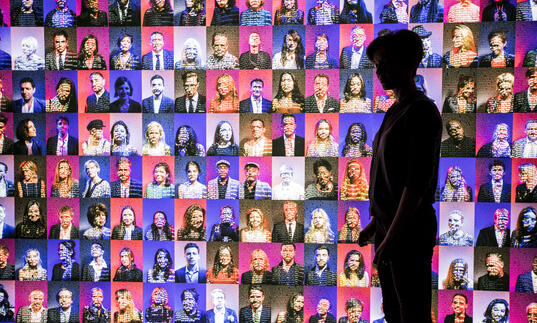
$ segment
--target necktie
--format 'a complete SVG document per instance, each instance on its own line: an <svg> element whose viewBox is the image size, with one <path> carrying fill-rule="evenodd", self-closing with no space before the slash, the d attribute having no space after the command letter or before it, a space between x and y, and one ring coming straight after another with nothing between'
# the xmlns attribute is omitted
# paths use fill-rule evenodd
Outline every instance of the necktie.
<svg viewBox="0 0 537 323"><path fill-rule="evenodd" d="M289 240L292 241L293 239L292 226L290 222L288 225L288 230Z"/></svg>
<svg viewBox="0 0 537 323"><path fill-rule="evenodd" d="M189 98L188 101L189 103L187 109L187 113L192 112L190 111L194 112L194 109L193 102L192 98Z"/></svg>
<svg viewBox="0 0 537 323"><path fill-rule="evenodd" d="M158 53L156 56L156 65L155 69L158 70L160 70L160 56Z"/></svg>
<svg viewBox="0 0 537 323"><path fill-rule="evenodd" d="M63 56L61 54L59 57L58 68L59 70L63 70L64 68Z"/></svg>

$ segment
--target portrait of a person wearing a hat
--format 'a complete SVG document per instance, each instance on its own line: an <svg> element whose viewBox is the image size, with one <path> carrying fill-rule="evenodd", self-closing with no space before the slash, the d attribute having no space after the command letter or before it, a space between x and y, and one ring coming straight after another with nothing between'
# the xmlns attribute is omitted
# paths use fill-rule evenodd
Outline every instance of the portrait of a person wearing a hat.
<svg viewBox="0 0 537 323"><path fill-rule="evenodd" d="M419 65L419 68L438 68L442 67L442 59L441 55L432 52L431 39L432 31L427 31L423 25L419 25L412 28L412 31L418 35L422 41L424 51L424 55L422 60Z"/></svg>
<svg viewBox="0 0 537 323"><path fill-rule="evenodd" d="M89 122L87 126L87 130L89 131L89 136L87 141L82 144L83 155L88 156L110 156L110 149L111 145L110 142L103 137L103 129L105 126L102 120L97 119Z"/></svg>
<svg viewBox="0 0 537 323"><path fill-rule="evenodd" d="M257 200L264 199L270 200L272 194L270 185L268 183L258 180L260 169L259 164L252 162L247 162L244 168L246 176L246 180L240 183L239 190L239 199L253 199Z"/></svg>
<svg viewBox="0 0 537 323"><path fill-rule="evenodd" d="M229 174L231 166L230 161L223 159L217 161L216 166L218 174L218 177L210 180L207 187L208 191L208 199L237 199L239 194L239 186L240 184L238 180L230 178Z"/></svg>

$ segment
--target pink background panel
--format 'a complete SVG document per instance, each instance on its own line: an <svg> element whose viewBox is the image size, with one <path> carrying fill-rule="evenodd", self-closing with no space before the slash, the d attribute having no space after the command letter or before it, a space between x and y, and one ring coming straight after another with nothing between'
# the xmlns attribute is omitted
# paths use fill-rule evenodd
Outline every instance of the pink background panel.
<svg viewBox="0 0 537 323"><path fill-rule="evenodd" d="M137 226L143 229L143 214L142 199L136 198L131 198L127 199L123 198L113 198L110 200L111 216L111 229L118 225L120 225L122 209L126 206L130 206L134 209L136 226Z"/></svg>
<svg viewBox="0 0 537 323"><path fill-rule="evenodd" d="M167 50L174 51L174 32L173 27L169 26L164 27L163 25L158 27L142 27L141 36L141 40L142 56L152 51L150 35L154 32L157 31L163 34L164 40L164 44L163 48ZM143 14L144 10L142 8L142 20L143 18ZM146 0L142 0L143 3Z"/></svg>
<svg viewBox="0 0 537 323"><path fill-rule="evenodd" d="M86 71L84 70L78 71L77 93L78 99L79 113L84 113L86 105L86 100L88 96L94 94L91 84L90 79L90 74L95 71ZM105 80L105 85L104 87L106 91L110 91L110 87L109 72L108 70L97 71L102 74ZM87 132L85 128L87 124L82 128ZM79 119L79 125L81 122Z"/></svg>
<svg viewBox="0 0 537 323"><path fill-rule="evenodd" d="M117 270L121 265L120 257L120 253L121 249L125 248L129 248L134 254L134 263L138 269L143 270L143 241L119 240L111 240L110 247L111 275L112 279Z"/></svg>
<svg viewBox="0 0 537 323"><path fill-rule="evenodd" d="M153 181L153 172L156 164L160 162L164 162L168 164L170 171L171 181L171 185L175 185L174 176L174 156L144 156L143 161L143 191L144 197L146 193L147 185Z"/></svg>
<svg viewBox="0 0 537 323"><path fill-rule="evenodd" d="M337 260L337 264L338 284L339 282L339 274L344 271L344 264L346 255L352 250L357 250L363 255L365 267L365 272L367 272L369 276L369 279L371 279L372 271L372 244L364 247L360 247L355 244L338 244L337 249L338 247L337 256L338 254Z"/></svg>
<svg viewBox="0 0 537 323"><path fill-rule="evenodd" d="M310 143L315 140L315 127L317 122L321 119L327 119L330 123L332 127L332 135L334 138L335 142L338 142L338 119L339 115L336 113L310 113L306 114L305 127L305 134L306 140L305 138L306 148L305 146L306 151Z"/></svg>
<svg viewBox="0 0 537 323"><path fill-rule="evenodd" d="M328 95L333 97L337 99L339 94L339 70L317 70L307 69L305 75L306 93L306 97L313 95L315 92L314 88L314 84L315 76L319 74L326 74L329 78L329 84Z"/></svg>
<svg viewBox="0 0 537 323"><path fill-rule="evenodd" d="M111 301L111 314L112 314L118 311L118 305L115 299L115 292L120 289L128 289L132 296L134 304L137 309L141 311L143 302L143 283L139 282L111 282L111 293L110 297Z"/></svg>
<svg viewBox="0 0 537 323"><path fill-rule="evenodd" d="M272 91L272 70L241 70L239 76L239 81L238 85L239 91L239 96L240 100L248 99L251 95L250 88L250 84L253 79L258 78L264 81L262 96L266 99L272 101L271 95Z"/></svg>
<svg viewBox="0 0 537 323"><path fill-rule="evenodd" d="M245 169L245 165L249 162L256 162L259 166L259 173L258 180L268 183L272 189L271 172L272 168L271 164L272 162L271 157L243 157L245 158L240 158L239 163L239 181L242 182L246 180Z"/></svg>

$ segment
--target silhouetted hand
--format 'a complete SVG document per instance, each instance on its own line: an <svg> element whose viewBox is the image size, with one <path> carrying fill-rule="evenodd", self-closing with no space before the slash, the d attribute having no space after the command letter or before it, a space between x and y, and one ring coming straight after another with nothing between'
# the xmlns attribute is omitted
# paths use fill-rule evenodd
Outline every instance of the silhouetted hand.
<svg viewBox="0 0 537 323"><path fill-rule="evenodd" d="M358 242L361 247L366 246L368 243L372 238L374 234L376 229L375 225L375 221L374 219L360 232Z"/></svg>

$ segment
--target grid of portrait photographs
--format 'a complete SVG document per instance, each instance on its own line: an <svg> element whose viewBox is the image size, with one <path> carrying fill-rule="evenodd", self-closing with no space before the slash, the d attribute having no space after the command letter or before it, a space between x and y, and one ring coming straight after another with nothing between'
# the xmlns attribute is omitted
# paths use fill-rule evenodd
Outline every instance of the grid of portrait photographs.
<svg viewBox="0 0 537 323"><path fill-rule="evenodd" d="M360 232L370 221L368 195L373 139L395 98L393 91L383 90L365 50L374 38L402 28L416 32L424 44L424 56L415 78L416 86L435 102L444 122L436 204L438 235L432 263L432 322L537 322L537 0L529 0L143 0L0 0L0 321L69 323L76 322L293 323L384 323L381 292L372 243L362 248L357 243Z"/></svg>

